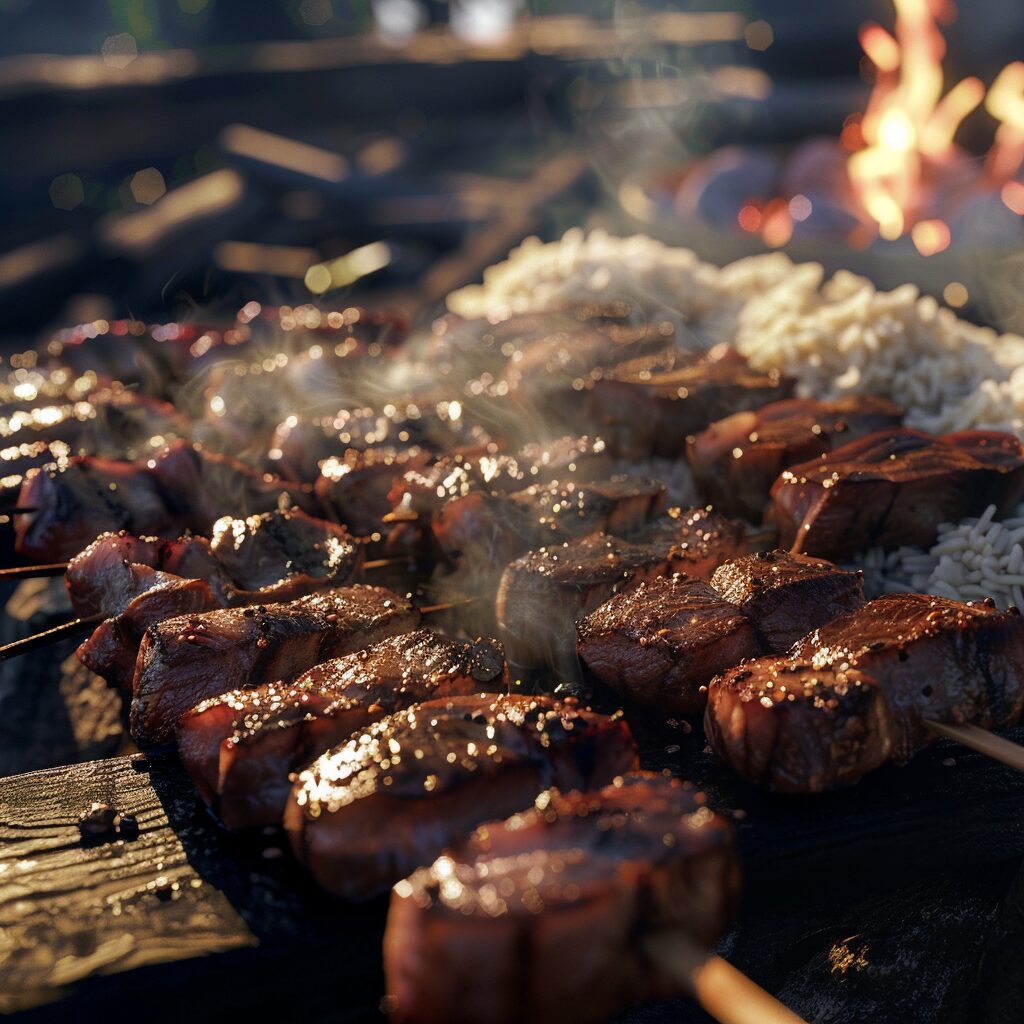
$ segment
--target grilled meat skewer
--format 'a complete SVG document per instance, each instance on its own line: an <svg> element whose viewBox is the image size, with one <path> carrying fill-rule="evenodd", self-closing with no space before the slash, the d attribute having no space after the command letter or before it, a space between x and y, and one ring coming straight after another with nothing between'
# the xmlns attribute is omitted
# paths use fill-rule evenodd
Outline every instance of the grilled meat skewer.
<svg viewBox="0 0 1024 1024"><path fill-rule="evenodd" d="M279 823L290 791L289 772L386 715L426 700L505 689L508 681L501 644L484 638L471 643L453 640L424 629L386 639L362 651L315 666L290 683L277 682L234 690L202 702L179 720L176 734L181 758L204 800L227 826L236 828Z"/></svg>
<svg viewBox="0 0 1024 1024"><path fill-rule="evenodd" d="M794 551L840 560L879 545L889 549L908 544L928 548L935 542L939 524L979 515L991 503L1001 514L1015 508L1024 495L1024 446L1014 435L993 431L967 431L938 437L906 428L875 433L829 452L816 460L790 467L779 478L771 489L772 507L768 516L780 529L780 544Z"/></svg>
<svg viewBox="0 0 1024 1024"><path fill-rule="evenodd" d="M963 603L929 595L899 594L878 598L807 635L788 655L757 659L731 669L711 682L704 726L714 749L746 779L780 792L815 793L851 783L888 760L904 762L934 737L928 722L1006 727L1018 721L1024 702L1024 624L1017 609L1001 611L988 604Z"/></svg>
<svg viewBox="0 0 1024 1024"><path fill-rule="evenodd" d="M899 426L902 422L903 411L885 399L856 395L829 401L790 399L734 413L710 425L687 442L687 458L701 496L716 506L721 513L761 522L773 483L786 468L815 458L849 442L876 431Z"/></svg>
<svg viewBox="0 0 1024 1024"><path fill-rule="evenodd" d="M639 703L682 714L698 714L705 708L708 683L713 677L750 657L786 650L809 630L865 603L860 575L816 559L774 551L725 560L707 582L680 574L654 580L615 596L577 624L578 654L585 667L596 678L622 696Z"/></svg>
<svg viewBox="0 0 1024 1024"><path fill-rule="evenodd" d="M237 461L180 441L165 447L156 457L139 464L86 456L69 458L64 464L34 471L22 486L18 505L36 510L16 517L16 549L19 554L42 561L70 559L102 533L124 530L137 534L181 533L187 530L206 535L226 505L250 514L275 510L283 498L315 515L316 503L302 485L255 472Z"/></svg>
<svg viewBox="0 0 1024 1024"><path fill-rule="evenodd" d="M719 563L745 549L743 527L706 509L677 510L631 534L626 541L601 532L560 545L544 546L510 563L503 572L496 599L496 614L510 662L522 668L549 666L563 667L574 654L575 622L617 593L630 590L645 581L682 571L707 576Z"/></svg>
<svg viewBox="0 0 1024 1024"><path fill-rule="evenodd" d="M578 708L575 702L544 697L479 695L428 701L380 720L359 736L323 755L299 774L285 813L285 824L295 854L322 887L339 896L359 900L383 891L421 864L430 863L447 845L465 836L484 820L524 809L551 784L567 790L600 787L634 766L637 751L625 721ZM387 822L386 836L380 833L381 822Z"/></svg>
<svg viewBox="0 0 1024 1024"><path fill-rule="evenodd" d="M394 1004L391 1019L398 1024L471 1024L485 1019L493 1024L599 1022L615 1017L631 1003L679 995L680 985L648 951L667 935L683 936L697 950L707 950L725 931L739 902L739 868L729 825L706 807L703 795L681 781L635 772L597 791L564 793L553 790L542 793L533 806L504 821L490 822L394 887L384 942L386 989Z"/></svg>
<svg viewBox="0 0 1024 1024"><path fill-rule="evenodd" d="M130 720L132 736L141 745L163 744L172 738L178 719L203 699L245 686L290 679L324 661L368 647L384 638L415 629L420 613L405 599L384 588L358 584L310 595L285 604L217 610L167 619L150 626L143 636L135 668Z"/></svg>

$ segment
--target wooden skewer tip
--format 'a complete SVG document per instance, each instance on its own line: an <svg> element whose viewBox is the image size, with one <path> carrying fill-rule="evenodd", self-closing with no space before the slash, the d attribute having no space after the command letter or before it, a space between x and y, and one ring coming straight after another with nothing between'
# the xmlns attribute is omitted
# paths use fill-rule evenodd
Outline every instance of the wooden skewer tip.
<svg viewBox="0 0 1024 1024"><path fill-rule="evenodd" d="M927 719L925 724L934 732L945 737L955 740L968 747L1018 770L1024 771L1024 747L1014 742L975 725L949 725Z"/></svg>

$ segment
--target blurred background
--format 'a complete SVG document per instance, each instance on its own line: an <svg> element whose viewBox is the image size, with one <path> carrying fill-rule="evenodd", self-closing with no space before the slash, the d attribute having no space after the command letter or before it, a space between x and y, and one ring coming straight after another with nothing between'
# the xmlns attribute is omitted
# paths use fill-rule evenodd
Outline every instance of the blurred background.
<svg viewBox="0 0 1024 1024"><path fill-rule="evenodd" d="M867 59L857 32L868 21L893 32L895 9L889 0L828 4L807 0L660 3L635 0L264 0L0 0L0 337L7 349L32 343L59 325L132 315L149 321L232 314L249 299L283 303L359 301L430 312L449 290L471 280L528 233L553 238L574 224L649 231L719 261L775 245L843 266L858 252L886 285L886 259L897 256L900 271L939 293L968 275L960 265L933 274L923 260L958 248L958 230L922 229L911 241L909 220L886 254L850 230L865 220L836 189L819 199L813 188L831 175L851 115L864 109L880 68ZM990 86L1004 66L1024 55L1024 6L975 0L955 19L950 5L928 3L949 42L943 61L946 87L971 74ZM987 225L964 231L962 248L976 267L979 249L1014 260L1024 205L1015 167L991 189L942 187L943 202L961 212L916 214L925 223ZM1013 81L1002 121L979 101L956 133L965 167L980 169L995 132L1013 118ZM945 296L955 305L971 305L973 284Z"/></svg>

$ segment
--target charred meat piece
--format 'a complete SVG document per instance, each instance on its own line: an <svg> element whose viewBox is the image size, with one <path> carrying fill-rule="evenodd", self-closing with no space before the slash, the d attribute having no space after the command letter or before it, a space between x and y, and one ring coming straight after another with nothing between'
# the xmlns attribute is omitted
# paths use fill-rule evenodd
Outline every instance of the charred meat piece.
<svg viewBox="0 0 1024 1024"><path fill-rule="evenodd" d="M879 430L897 427L902 423L902 410L888 401L871 396L848 396L836 400L790 399L735 413L714 423L687 442L687 457L701 496L726 514L761 522L773 483L786 468L815 458L849 442Z"/></svg>
<svg viewBox="0 0 1024 1024"><path fill-rule="evenodd" d="M717 569L711 578L711 586L723 598L750 618L765 653L783 653L809 632L842 614L860 608L865 602L861 572L842 569L827 561L776 550L752 554L726 562Z"/></svg>
<svg viewBox="0 0 1024 1024"><path fill-rule="evenodd" d="M775 371L764 373L753 370L739 353L726 346L717 346L705 355L679 356L670 368L637 366L624 367L618 372L606 373L592 385L589 395L590 418L594 430L606 439L614 452L622 457L637 458L653 455L676 458L684 452L687 437L702 430L712 422L734 412L756 408L792 395L795 382Z"/></svg>
<svg viewBox="0 0 1024 1024"><path fill-rule="evenodd" d="M939 524L978 515L991 503L1002 514L1015 507L1024 493L1024 447L1015 436L994 431L969 431L937 437L906 428L871 434L811 461L791 467L778 478L771 490L772 506L767 517L780 527L780 545L797 552L837 559L847 558L878 544L888 549L910 544L926 548L934 543Z"/></svg>
<svg viewBox="0 0 1024 1024"><path fill-rule="evenodd" d="M704 710L708 682L716 675L730 667L762 653L752 621L704 581L676 574L649 581L612 598L577 624L578 654L589 672L623 697L670 712L694 714Z"/></svg>
<svg viewBox="0 0 1024 1024"><path fill-rule="evenodd" d="M850 783L886 760L906 761L932 738L927 721L997 728L1015 724L1024 705L1024 625L1017 610L1000 611L986 604L966 604L928 595L898 594L879 598L809 634L789 655L759 659L733 669L711 683L705 727L713 748L743 776L763 786L785 792L816 792Z"/></svg>
<svg viewBox="0 0 1024 1024"><path fill-rule="evenodd" d="M202 700L242 686L291 679L320 662L370 646L386 637L412 630L418 623L419 615L409 602L384 588L356 585L304 597L286 604L220 610L171 618L149 627L142 641L135 670L130 728L135 741L146 746L171 740L178 718Z"/></svg>
<svg viewBox="0 0 1024 1024"><path fill-rule="evenodd" d="M73 608L79 617L104 612L109 615L118 614L136 597L147 589L145 574L140 574L139 567L157 569L161 562L159 541L154 538L140 537L123 532L102 534L71 560L65 574L65 582Z"/></svg>
<svg viewBox="0 0 1024 1024"><path fill-rule="evenodd" d="M536 549L510 563L505 569L497 591L496 614L510 662L523 669L546 665L563 669L575 660L575 622L616 594L626 592L644 581L682 571L707 574L728 557L744 549L743 527L703 509L675 510L631 534L633 540L624 540L601 532L559 545L550 545Z"/></svg>
<svg viewBox="0 0 1024 1024"><path fill-rule="evenodd" d="M606 481L538 485L507 495L478 492L448 501L433 524L435 539L450 560L469 557L480 558L483 564L503 565L524 552L547 543L558 543L598 531L620 534L636 529L663 512L665 489L660 482L641 477L616 477Z"/></svg>
<svg viewBox="0 0 1024 1024"><path fill-rule="evenodd" d="M499 642L482 638L473 643L451 640L425 629L381 641L371 648L315 666L290 683L273 683L243 688L203 701L180 719L177 729L178 751L204 800L228 827L238 828L279 823L291 788L289 772L388 714L425 700L504 689L508 685L503 652Z"/></svg>
<svg viewBox="0 0 1024 1024"><path fill-rule="evenodd" d="M396 1003L391 1019L402 1024L467 1024L487 1019L494 1024L600 1022L616 1016L632 1002L678 994L678 988L644 955L644 941L662 930L681 931L704 949L717 941L730 922L738 902L739 870L729 825L706 807L703 795L677 780L636 772L594 793L543 792L534 806L502 822L489 823L393 888L384 943L386 990Z"/></svg>
<svg viewBox="0 0 1024 1024"><path fill-rule="evenodd" d="M449 844L469 834L482 821L527 808L541 791L553 785L565 790L600 787L634 766L637 751L625 721L578 708L575 702L542 697L478 695L430 701L387 717L369 727L365 734L325 754L299 775L284 815L293 851L321 886L337 896L359 899L378 894L420 865L431 862Z"/></svg>

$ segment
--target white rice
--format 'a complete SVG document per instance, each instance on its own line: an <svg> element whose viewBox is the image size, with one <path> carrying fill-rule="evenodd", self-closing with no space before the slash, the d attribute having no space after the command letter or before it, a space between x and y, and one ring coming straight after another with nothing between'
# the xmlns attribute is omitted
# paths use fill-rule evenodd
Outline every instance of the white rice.
<svg viewBox="0 0 1024 1024"><path fill-rule="evenodd" d="M447 306L466 318L554 308L573 301L626 300L639 318L669 317L679 325L682 344L704 348L722 340L734 344L758 369L778 369L797 378L801 394L822 398L860 393L884 396L904 407L908 424L935 434L978 427L1009 430L1024 438L1024 338L969 324L910 284L888 292L877 290L867 279L842 271L827 280L820 264L793 264L782 252L750 257L720 269L699 259L691 250L670 247L643 235L623 238L573 228L557 243L528 238L503 262L485 271L483 282L451 293ZM992 506L979 518L942 526L932 550L869 551L859 563L865 571L865 585L871 594L912 590L966 600L991 597L1001 606L1024 605L1024 509L1022 505L1011 518L996 522ZM687 478L672 480L680 497L689 491Z"/></svg>

